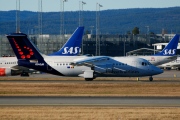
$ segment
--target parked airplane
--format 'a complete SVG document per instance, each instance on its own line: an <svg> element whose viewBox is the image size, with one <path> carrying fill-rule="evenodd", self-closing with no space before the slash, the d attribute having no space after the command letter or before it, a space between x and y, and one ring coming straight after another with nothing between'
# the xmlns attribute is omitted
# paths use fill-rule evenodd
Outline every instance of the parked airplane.
<svg viewBox="0 0 180 120"><path fill-rule="evenodd" d="M74 32L72 35L63 46L60 50L51 54L48 55L50 56L74 56L80 54L81 50L81 47L82 39L84 31L84 27L78 27ZM29 74L27 73L32 72L34 71L32 70L28 70L30 69L25 67L19 66L18 67L17 61L18 61L16 57L0 57L0 76L6 76L17 75L21 74L23 76L28 76Z"/></svg>
<svg viewBox="0 0 180 120"><path fill-rule="evenodd" d="M166 63L171 62L169 61L173 61L177 59L177 57L176 53L179 40L179 35L176 34L170 41L168 45L160 52L154 55L148 56L138 56L136 57L142 58L147 60L152 64L156 66Z"/></svg>
<svg viewBox="0 0 180 120"><path fill-rule="evenodd" d="M168 69L168 70L172 68L173 68L177 70L180 70L180 57L179 57L175 60L164 64L157 66L161 68Z"/></svg>
<svg viewBox="0 0 180 120"><path fill-rule="evenodd" d="M96 77L100 76L123 77L135 77L146 76L150 76L149 80L153 80L152 76L155 75L159 74L163 72L162 70L156 67L146 60L141 58L127 57L119 57L97 56L93 57L83 56L48 56L41 54L29 39L28 39L26 34L20 33L16 33L7 35L9 41L18 60L18 65L44 72L56 75L65 76L80 76L85 78L85 80L92 80Z"/></svg>

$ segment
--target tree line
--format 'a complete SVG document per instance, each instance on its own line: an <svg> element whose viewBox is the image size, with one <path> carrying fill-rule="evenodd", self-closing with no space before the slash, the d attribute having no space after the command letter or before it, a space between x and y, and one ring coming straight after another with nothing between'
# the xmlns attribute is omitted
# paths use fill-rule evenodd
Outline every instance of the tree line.
<svg viewBox="0 0 180 120"><path fill-rule="evenodd" d="M134 34L135 31L139 34L144 34L161 33L163 29L170 33L180 33L179 19L180 17L180 7L172 7L170 8L142 8L128 9L124 9L108 10L100 11L100 17L99 15L100 23L100 29L99 27L100 34ZM42 12L42 24L43 34L60 34L60 16L59 12ZM29 11L21 11L20 16L21 32L32 34L38 34L38 13ZM15 32L16 26L16 11L0 11L0 34L5 34ZM79 25L79 11L69 11L64 13L64 25L65 33L72 33ZM85 27L85 31L91 31L94 35L96 32L96 11L83 11L82 15L83 17L83 24ZM149 28L145 27L148 26Z"/></svg>

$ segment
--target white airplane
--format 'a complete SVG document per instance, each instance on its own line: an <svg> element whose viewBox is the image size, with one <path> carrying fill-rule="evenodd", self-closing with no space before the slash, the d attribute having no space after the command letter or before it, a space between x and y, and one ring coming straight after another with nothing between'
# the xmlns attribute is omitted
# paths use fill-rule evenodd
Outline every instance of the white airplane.
<svg viewBox="0 0 180 120"><path fill-rule="evenodd" d="M179 57L175 60L164 64L157 66L161 68L168 69L175 68L176 70L180 70L180 57Z"/></svg>
<svg viewBox="0 0 180 120"><path fill-rule="evenodd" d="M153 80L152 76L155 75L160 74L163 72L160 68L156 67L146 60L141 58L127 57L119 57L97 56L93 57L83 56L48 56L41 54L29 39L28 39L26 34L20 33L13 33L15 34L11 34L7 35L7 37L16 56L18 60L18 65L44 72L56 75L65 76L80 76L85 78L85 80L92 80L97 77L101 76L122 77L133 77L150 76L149 79L151 81Z"/></svg>
<svg viewBox="0 0 180 120"><path fill-rule="evenodd" d="M84 31L84 27L78 27L60 50L49 55L50 56L77 56L81 51L81 47L82 39ZM28 72L32 72L35 70L28 70L30 69L25 67L19 66L18 67L17 61L18 61L16 57L0 57L0 76L8 76L17 75L21 74L21 76L29 76Z"/></svg>
<svg viewBox="0 0 180 120"><path fill-rule="evenodd" d="M179 35L176 34L170 41L166 47L160 52L154 55L148 56L133 56L136 57L142 58L147 60L152 64L156 66L160 66L159 65L167 63L173 61L177 59L177 57L176 53L179 40Z"/></svg>

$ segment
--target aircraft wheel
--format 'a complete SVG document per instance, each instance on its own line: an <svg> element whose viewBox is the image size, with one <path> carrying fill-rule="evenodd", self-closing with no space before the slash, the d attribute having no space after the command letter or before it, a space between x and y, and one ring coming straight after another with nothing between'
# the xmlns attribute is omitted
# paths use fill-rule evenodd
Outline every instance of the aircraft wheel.
<svg viewBox="0 0 180 120"><path fill-rule="evenodd" d="M151 77L153 76L149 77L149 81L153 81L153 77Z"/></svg>
<svg viewBox="0 0 180 120"><path fill-rule="evenodd" d="M93 81L93 78L85 78L85 81Z"/></svg>

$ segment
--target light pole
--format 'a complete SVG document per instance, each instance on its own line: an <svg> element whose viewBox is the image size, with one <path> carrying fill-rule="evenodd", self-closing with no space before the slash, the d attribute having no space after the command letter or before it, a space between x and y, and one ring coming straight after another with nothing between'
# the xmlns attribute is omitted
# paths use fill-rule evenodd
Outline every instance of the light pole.
<svg viewBox="0 0 180 120"><path fill-rule="evenodd" d="M91 32L91 36L93 34L93 30L94 26L90 26Z"/></svg>
<svg viewBox="0 0 180 120"><path fill-rule="evenodd" d="M20 0L16 0L16 33L19 33L20 31Z"/></svg>
<svg viewBox="0 0 180 120"><path fill-rule="evenodd" d="M79 26L83 26L83 5L85 5L87 3L83 1L79 1ZM81 12L82 10L82 14Z"/></svg>
<svg viewBox="0 0 180 120"><path fill-rule="evenodd" d="M61 25L60 32L60 36L62 36L62 39L64 45L64 2L67 2L67 0L61 0Z"/></svg>
<svg viewBox="0 0 180 120"><path fill-rule="evenodd" d="M39 35L42 35L42 0L39 0L38 3L38 23ZM42 37L41 38L42 40Z"/></svg>
<svg viewBox="0 0 180 120"><path fill-rule="evenodd" d="M100 22L99 17L100 15L99 11L100 13L100 7L104 7L100 4L98 3L96 3L96 56L99 55L100 55L100 39L98 39L99 37L99 31L100 27L99 22ZM99 50L98 48L99 46Z"/></svg>
<svg viewBox="0 0 180 120"><path fill-rule="evenodd" d="M124 56L126 56L125 53L126 50L125 49L126 45L125 47L126 37L126 35L124 35Z"/></svg>
<svg viewBox="0 0 180 120"><path fill-rule="evenodd" d="M147 29L147 36L149 32L149 26L145 26Z"/></svg>

